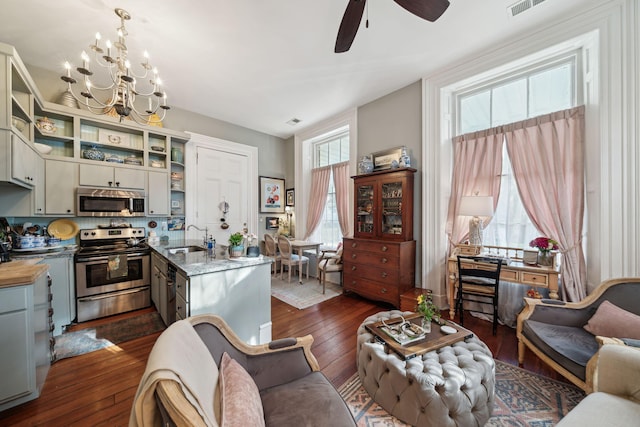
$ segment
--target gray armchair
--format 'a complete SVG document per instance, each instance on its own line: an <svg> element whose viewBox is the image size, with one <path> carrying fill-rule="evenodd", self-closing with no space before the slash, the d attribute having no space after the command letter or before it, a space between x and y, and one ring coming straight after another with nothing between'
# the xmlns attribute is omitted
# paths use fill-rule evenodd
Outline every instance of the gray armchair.
<svg viewBox="0 0 640 427"><path fill-rule="evenodd" d="M623 278L604 281L587 297L579 303L569 303L553 300L542 300L525 298L525 307L518 316L517 323L518 353L519 364L523 364L526 347L530 349L543 361L570 381L587 392L593 391L593 374L600 346L596 337L583 328L603 301L607 301L629 312L640 315L640 278Z"/></svg>

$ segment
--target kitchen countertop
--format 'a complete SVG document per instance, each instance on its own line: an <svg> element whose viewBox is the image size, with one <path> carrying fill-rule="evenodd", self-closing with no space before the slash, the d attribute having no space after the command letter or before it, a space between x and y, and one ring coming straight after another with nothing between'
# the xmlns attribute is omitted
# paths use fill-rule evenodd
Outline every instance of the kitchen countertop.
<svg viewBox="0 0 640 427"><path fill-rule="evenodd" d="M21 252L11 251L11 258L14 259L46 258L65 257L72 257L77 249L74 244L73 246L67 246L60 250L50 250L44 249L41 251L32 251L34 252L27 251Z"/></svg>
<svg viewBox="0 0 640 427"><path fill-rule="evenodd" d="M184 272L188 276L194 276L257 265L270 264L274 259L261 255L257 257L248 258L250 257L229 258L225 250L218 246L216 250L215 256L209 254L207 250L195 252L183 253L181 252L175 253L169 248L176 248L188 246L202 246L201 240L183 240L181 239L150 246L153 250L166 259L177 268Z"/></svg>
<svg viewBox="0 0 640 427"><path fill-rule="evenodd" d="M44 264L38 264L43 258L29 258L31 259L13 260L9 262L0 263L0 287L7 287L30 284L37 280L40 276L48 271L48 265Z"/></svg>

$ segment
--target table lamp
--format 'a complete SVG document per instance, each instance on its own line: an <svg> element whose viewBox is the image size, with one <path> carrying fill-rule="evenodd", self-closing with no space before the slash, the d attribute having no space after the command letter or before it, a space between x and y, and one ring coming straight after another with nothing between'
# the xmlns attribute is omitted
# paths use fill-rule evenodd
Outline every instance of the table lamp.
<svg viewBox="0 0 640 427"><path fill-rule="evenodd" d="M459 215L472 217L469 222L469 241L471 245L482 246L483 232L483 223L479 216L493 216L493 196L463 196L461 199L459 211Z"/></svg>

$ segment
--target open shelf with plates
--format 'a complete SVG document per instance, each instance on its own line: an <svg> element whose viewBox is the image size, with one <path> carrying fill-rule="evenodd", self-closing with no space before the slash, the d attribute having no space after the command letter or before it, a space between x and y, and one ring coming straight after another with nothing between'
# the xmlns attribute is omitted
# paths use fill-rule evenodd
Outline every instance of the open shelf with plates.
<svg viewBox="0 0 640 427"><path fill-rule="evenodd" d="M35 114L34 139L37 149L43 154L54 156L72 158L74 155L74 120L72 116L55 113L50 113L43 111L37 104L35 107ZM37 144L41 144L51 149L48 153L46 147L39 147Z"/></svg>
<svg viewBox="0 0 640 427"><path fill-rule="evenodd" d="M172 138L171 141L171 170L170 175L171 187L171 216L183 216L185 213L185 172L184 157L185 141L179 140Z"/></svg>

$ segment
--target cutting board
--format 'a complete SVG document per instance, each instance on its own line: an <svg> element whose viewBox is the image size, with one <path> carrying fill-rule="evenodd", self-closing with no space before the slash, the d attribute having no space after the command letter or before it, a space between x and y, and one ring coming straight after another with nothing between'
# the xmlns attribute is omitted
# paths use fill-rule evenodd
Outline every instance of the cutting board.
<svg viewBox="0 0 640 427"><path fill-rule="evenodd" d="M22 285L33 283L37 279L48 271L48 265L44 264L38 264L43 258L30 258L32 259L14 260L4 263L0 263L0 287Z"/></svg>

